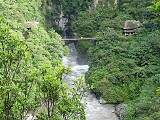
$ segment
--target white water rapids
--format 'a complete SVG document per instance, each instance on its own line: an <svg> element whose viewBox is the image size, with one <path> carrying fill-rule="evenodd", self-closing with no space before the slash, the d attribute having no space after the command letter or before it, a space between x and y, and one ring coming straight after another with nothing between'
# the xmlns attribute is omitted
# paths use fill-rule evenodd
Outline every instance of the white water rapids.
<svg viewBox="0 0 160 120"><path fill-rule="evenodd" d="M99 102L94 95L89 92L88 92L86 97L83 100L84 103L86 103L86 110L85 108L86 118L88 120L118 120L118 117L117 117L114 112L113 114L114 110L114 105L112 104L100 104ZM88 70L89 66L87 64L83 64L79 65L77 61L78 57L77 52L73 43L72 43L68 45L70 49L70 56L68 57L63 57L63 62L64 66L66 66L71 65L72 73L69 75L65 77L64 82L68 84L68 86L71 86L72 84L72 79L78 77L78 75L85 74ZM80 62L83 63L83 61Z"/></svg>

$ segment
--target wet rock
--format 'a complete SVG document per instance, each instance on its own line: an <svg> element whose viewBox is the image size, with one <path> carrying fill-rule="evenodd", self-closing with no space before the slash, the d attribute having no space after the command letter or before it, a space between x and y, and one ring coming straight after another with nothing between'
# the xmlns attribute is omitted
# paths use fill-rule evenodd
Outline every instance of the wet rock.
<svg viewBox="0 0 160 120"><path fill-rule="evenodd" d="M101 104L107 104L107 100L106 102L102 97L100 97L99 102Z"/></svg>
<svg viewBox="0 0 160 120"><path fill-rule="evenodd" d="M119 120L123 120L124 118L125 115L126 117L127 112L125 108L126 108L126 104L122 103L115 106L115 112L114 112L119 118Z"/></svg>

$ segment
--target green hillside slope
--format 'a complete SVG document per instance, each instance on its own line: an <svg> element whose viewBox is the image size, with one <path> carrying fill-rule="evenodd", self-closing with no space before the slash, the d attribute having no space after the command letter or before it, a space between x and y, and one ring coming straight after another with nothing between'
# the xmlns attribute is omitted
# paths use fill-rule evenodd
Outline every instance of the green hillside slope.
<svg viewBox="0 0 160 120"><path fill-rule="evenodd" d="M0 0L0 120L24 120L28 115L32 115L36 116L38 120L44 120L53 119L57 120L70 119L85 119L84 111L84 107L79 101L80 97L82 93L82 89L67 89L65 84L62 83L62 75L67 73L71 70L65 69L62 65L62 56L68 53L68 49L61 40L61 36L55 32L53 28L46 28L46 17L45 19L47 5L46 4L47 1L41 0ZM77 81L74 85L78 87L76 88L80 88L84 85ZM26 28L26 22L33 23L40 23L37 25L33 24L29 27Z"/></svg>
<svg viewBox="0 0 160 120"><path fill-rule="evenodd" d="M89 64L90 68L86 76L86 81L93 87L92 92L98 96L103 98L109 103L124 103L128 106L126 110L128 114L125 118L127 120L156 120L160 118L159 113L159 97L156 93L158 86L160 86L159 78L160 70L160 40L159 42L160 34L160 26L159 16L156 11L151 11L158 8L158 1L157 3L157 7L155 8L151 0L120 0L116 6L112 0L112 2L101 0L99 0L99 4L98 4L96 9L91 10L83 12L80 12L76 19L74 21L72 27L77 32L79 36L86 37L95 37L99 40L91 42L93 44L83 41L78 43L79 49L83 49L82 45L86 45L84 50L88 50L89 60ZM123 33L124 24L126 20L136 20L141 22L143 26L139 29L136 30L134 35L125 36ZM150 9L149 5L153 5L153 9Z"/></svg>

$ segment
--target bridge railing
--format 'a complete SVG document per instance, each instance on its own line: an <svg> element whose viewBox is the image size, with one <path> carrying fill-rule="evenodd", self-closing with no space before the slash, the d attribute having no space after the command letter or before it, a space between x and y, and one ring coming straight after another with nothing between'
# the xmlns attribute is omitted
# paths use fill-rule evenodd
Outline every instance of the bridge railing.
<svg viewBox="0 0 160 120"><path fill-rule="evenodd" d="M79 38L77 36L63 36L62 39L72 39Z"/></svg>

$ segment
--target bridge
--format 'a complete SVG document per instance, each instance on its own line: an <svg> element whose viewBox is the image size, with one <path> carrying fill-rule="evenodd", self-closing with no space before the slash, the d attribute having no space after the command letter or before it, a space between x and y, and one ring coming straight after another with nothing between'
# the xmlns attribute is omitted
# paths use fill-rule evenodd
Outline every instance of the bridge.
<svg viewBox="0 0 160 120"><path fill-rule="evenodd" d="M60 40L67 41L71 41L84 40L98 40L95 38L86 38L80 37L82 38L63 38Z"/></svg>

